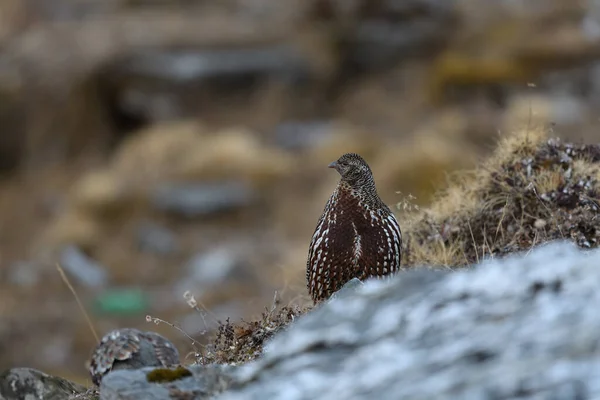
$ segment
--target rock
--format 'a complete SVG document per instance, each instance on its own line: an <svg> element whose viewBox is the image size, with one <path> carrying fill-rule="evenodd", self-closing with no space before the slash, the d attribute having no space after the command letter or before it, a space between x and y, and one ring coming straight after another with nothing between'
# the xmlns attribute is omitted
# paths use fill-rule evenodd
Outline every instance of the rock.
<svg viewBox="0 0 600 400"><path fill-rule="evenodd" d="M420 0L402 1L388 0L368 5L369 1L362 2L364 11L360 21L346 39L349 45L349 61L355 65L364 68L378 68L394 66L402 58L430 53L448 40L448 35L454 31L454 23L457 17L457 11L454 1L442 1Z"/></svg>
<svg viewBox="0 0 600 400"><path fill-rule="evenodd" d="M160 367L164 368L178 365L180 361L179 353L176 347L165 337L155 332L149 331L145 332L132 328L115 329L104 335L92 354L90 361L89 373L94 384L99 385L103 378L112 371L121 370L135 370L144 367ZM151 320L151 316L146 318Z"/></svg>
<svg viewBox="0 0 600 400"><path fill-rule="evenodd" d="M189 292L201 300L205 295L223 300L235 300L239 294L239 287L246 287L246 290L253 290L257 282L256 270L248 260L252 253L248 244L238 243L232 243L220 246L208 251L196 254L186 263L182 277L172 290L173 297L180 297L182 293Z"/></svg>
<svg viewBox="0 0 600 400"><path fill-rule="evenodd" d="M137 370L122 370L109 373L102 381L100 389L100 400L151 400L179 398L184 399L207 399L222 391L228 386L231 379L229 375L230 366L210 365L208 366L191 366L185 368L193 376L185 376L189 373L163 373L167 378L171 377L172 382L160 384L153 382L149 382L149 378L159 376L154 368L145 368Z"/></svg>
<svg viewBox="0 0 600 400"><path fill-rule="evenodd" d="M331 134L332 124L330 121L290 121L282 123L275 127L275 143L282 148L289 150L300 150L312 148L329 135Z"/></svg>
<svg viewBox="0 0 600 400"><path fill-rule="evenodd" d="M332 299L337 298L346 298L352 296L357 290L363 286L363 282L357 278L353 278L345 284L344 284L342 288L336 292L331 296Z"/></svg>
<svg viewBox="0 0 600 400"><path fill-rule="evenodd" d="M203 83L208 84L218 82L226 85L235 82L235 86L245 83L250 85L256 78L278 77L291 82L302 82L311 75L310 63L298 50L288 46L277 45L261 47L231 49L223 48L216 50L183 50L177 51L171 50L156 52L149 51L141 54L132 54L127 60L123 60L113 67L121 79L127 74L140 80L144 79L161 82L169 82L173 84L196 85Z"/></svg>
<svg viewBox="0 0 600 400"><path fill-rule="evenodd" d="M432 53L432 49L439 47L445 40L444 36L450 32L448 20L436 21L429 17L428 20L414 21L408 24L383 21L366 21L358 26L356 31L351 39L352 45L352 51L349 56L352 63L362 68L377 69L384 67L390 67L397 63L403 57L417 56L426 53Z"/></svg>
<svg viewBox="0 0 600 400"><path fill-rule="evenodd" d="M141 251L161 255L171 255L177 253L179 250L179 246L175 234L168 229L148 221L143 221L139 226L136 233L136 239L138 247Z"/></svg>
<svg viewBox="0 0 600 400"><path fill-rule="evenodd" d="M7 370L0 374L0 399L5 400L63 400L68 399L73 395L86 393L86 388L62 378L51 376L37 370L29 368L13 368ZM81 396L80 399L84 399L89 398Z"/></svg>
<svg viewBox="0 0 600 400"><path fill-rule="evenodd" d="M238 182L225 182L227 183L209 184L196 184L192 183L186 184L164 184L160 186L155 190L152 201L154 206L159 210L190 218L209 215L217 213L226 212L246 207L252 203L255 197L255 193L245 184Z"/></svg>
<svg viewBox="0 0 600 400"><path fill-rule="evenodd" d="M60 260L61 265L70 275L74 277L76 281L90 288L95 288L104 287L108 281L108 273L105 267L93 260L77 247L75 246L68 246L61 251Z"/></svg>
<svg viewBox="0 0 600 400"><path fill-rule="evenodd" d="M103 84L114 93L115 107L123 114L151 122L171 120L183 117L197 116L205 120L217 117L219 112L228 111L233 99L243 99L244 108L260 113L262 103L255 100L257 91L261 93L275 84L284 92L290 94L319 84L329 74L331 56L327 51L328 36L323 35L308 46L300 44L303 40L296 40L286 37L268 39L264 38L261 43L242 42L226 44L210 43L206 46L184 46L170 47L162 46L142 51L132 51L110 62L105 69ZM296 96L282 94L268 100L271 112L280 107L293 110L299 103ZM237 24L232 19L225 24ZM227 103L218 99L230 99ZM196 88L191 94L190 87ZM234 108L242 106L235 103Z"/></svg>
<svg viewBox="0 0 600 400"><path fill-rule="evenodd" d="M12 0L4 0L0 6L0 41L6 50L0 56L0 92L3 101L0 107L0 120L8 131L0 140L0 170L31 161L55 163L57 158L64 160L90 148L105 151L120 138L122 132L137 128L150 121L196 114L207 107L197 107L199 98L208 93L207 86L221 88L216 97L227 98L230 87L244 90L252 86L256 77L262 78L264 89L273 79L287 88L306 77L320 76L321 70L310 50L295 44L291 37L296 28L278 18L266 24L259 18L248 18L238 13L207 12L204 6L170 3L167 7L135 1L135 7L123 0L67 2L62 0L46 2L36 0L28 3ZM203 102L204 106L225 102L216 100L213 91ZM203 88L190 96L190 79ZM255 105L252 100L243 102L242 108ZM52 127L59 123L64 127L58 131ZM231 111L228 102L220 109ZM211 116L209 109L204 115Z"/></svg>
<svg viewBox="0 0 600 400"><path fill-rule="evenodd" d="M35 263L24 261L18 261L9 266L7 274L8 274L8 280L10 284L23 287L33 287L39 282L41 269L40 266Z"/></svg>
<svg viewBox="0 0 600 400"><path fill-rule="evenodd" d="M209 252L196 255L188 263L187 268L191 279L205 285L210 286L221 283L240 263L241 259L236 253L235 249L227 247L222 247Z"/></svg>
<svg viewBox="0 0 600 400"><path fill-rule="evenodd" d="M598 335L600 328L600 316L593 304L600 304L600 270L597 266L600 250L582 251L570 244L558 242L546 245L527 253L511 256L503 260L491 260L473 268L452 273L422 269L403 272L389 282L369 281L353 296L331 300L298 320L268 344L262 359L244 366L237 372L234 387L218 398L222 400L275 398L296 399L415 399L550 398L554 399L595 398L600 395L600 351Z"/></svg>

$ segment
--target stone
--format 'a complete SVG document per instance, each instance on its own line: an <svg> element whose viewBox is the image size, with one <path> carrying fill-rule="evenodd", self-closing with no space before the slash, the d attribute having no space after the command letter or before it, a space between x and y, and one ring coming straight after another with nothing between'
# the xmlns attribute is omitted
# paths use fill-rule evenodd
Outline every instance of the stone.
<svg viewBox="0 0 600 400"><path fill-rule="evenodd" d="M159 210L189 218L203 216L240 209L249 205L253 202L255 195L253 190L245 184L238 182L223 182L225 183L207 184L184 183L178 184L174 183L161 185L155 190L152 201L154 206Z"/></svg>
<svg viewBox="0 0 600 400"><path fill-rule="evenodd" d="M311 53L287 40L278 39L273 43L256 44L238 43L227 45L210 44L208 48L187 46L178 48L158 48L141 52L132 52L114 61L106 68L105 85L115 93L115 107L122 113L134 119L154 122L171 120L196 115L205 120L213 118L224 109L214 99L228 98L230 103L235 98L241 98L245 105L256 111L253 116L260 114L261 103L254 101L257 88L267 88L274 83L285 92L290 93L318 84L319 80L325 72ZM271 105L294 108L296 97L277 94L270 93L278 98ZM190 87L197 88L192 96L189 92ZM291 103L284 106L285 100Z"/></svg>
<svg viewBox="0 0 600 400"><path fill-rule="evenodd" d="M194 255L187 261L184 267L182 277L173 286L172 293L175 298L180 297L182 293L188 292L200 299L211 294L220 293L219 297L231 293L226 298L236 299L239 294L238 287L254 287L259 279L252 264L248 260L252 251L251 245L243 242L231 242ZM224 315L224 319L230 316Z"/></svg>
<svg viewBox="0 0 600 400"><path fill-rule="evenodd" d="M390 282L368 281L352 296L330 300L300 319L269 343L262 358L241 368L231 389L218 398L222 400L280 398L289 399L448 399L516 398L525 399L550 398L554 399L595 398L600 395L600 315L594 305L600 303L600 270L598 266L600 250L583 251L570 244L559 242L545 245L524 254L510 256L503 260L489 260L471 269L451 272L420 269L403 272Z"/></svg>
<svg viewBox="0 0 600 400"><path fill-rule="evenodd" d="M89 360L89 366L88 370L93 383L98 386L106 375L116 370L135 370L145 367L151 367L168 368L176 366L180 363L180 355L174 344L167 338L153 331L143 331L133 328L123 328L113 330L105 334L95 348ZM152 317L146 316L147 321L151 321ZM189 375L187 371L183 372Z"/></svg>
<svg viewBox="0 0 600 400"><path fill-rule="evenodd" d="M456 1L419 0L405 1L388 0L379 2L375 5L367 6L365 1L365 14L346 40L350 43L349 59L356 66L369 69L380 69L397 64L398 60L434 52L444 44L450 32L454 31L457 14Z"/></svg>
<svg viewBox="0 0 600 400"><path fill-rule="evenodd" d="M226 84L232 81L239 85L236 81L244 77L249 85L253 78L261 77L278 76L286 80L302 82L311 75L310 64L298 50L288 46L277 45L271 46L247 48L208 50L194 50L147 52L140 54L135 54L118 66L120 76L130 74L138 78L145 78L150 80L165 81L180 84L197 84L201 82L212 83L217 82Z"/></svg>
<svg viewBox="0 0 600 400"><path fill-rule="evenodd" d="M42 268L36 263L24 261L18 261L9 266L7 272L8 282L12 285L31 288L35 286L40 280L41 270Z"/></svg>
<svg viewBox="0 0 600 400"><path fill-rule="evenodd" d="M333 125L332 121L322 120L313 120L309 121L290 121L284 122L276 126L274 130L274 142L280 147L287 150L299 150L310 149L317 145L325 139L332 133Z"/></svg>
<svg viewBox="0 0 600 400"><path fill-rule="evenodd" d="M168 383L161 383L149 382L148 374L157 370L151 367L135 370L120 370L109 373L102 381L100 388L100 400L153 400L177 398L207 399L222 391L228 386L231 379L228 372L232 367L217 365L209 365L207 366L191 366L185 368L193 375L183 377L179 379L175 377L173 381Z"/></svg>
<svg viewBox="0 0 600 400"><path fill-rule="evenodd" d="M157 224L147 221L142 221L137 228L136 239L138 247L141 251L161 255L172 255L178 252L180 248L175 234L168 229Z"/></svg>
<svg viewBox="0 0 600 400"><path fill-rule="evenodd" d="M335 292L331 297L331 299L338 298L346 298L352 296L357 290L363 286L363 282L357 278L353 278L345 284L341 289Z"/></svg>
<svg viewBox="0 0 600 400"><path fill-rule="evenodd" d="M109 278L106 268L86 255L82 250L75 246L67 246L62 251L60 257L60 263L63 269L73 276L77 282L91 288L100 288L106 286Z"/></svg>
<svg viewBox="0 0 600 400"><path fill-rule="evenodd" d="M225 246L213 250L207 253L201 253L196 255L187 263L186 268L188 273L187 282L191 281L203 286L212 286L222 284L224 280L231 276L234 269L241 267L242 261L236 249Z"/></svg>
<svg viewBox="0 0 600 400"><path fill-rule="evenodd" d="M37 370L30 368L13 368L7 370L0 374L0 400L65 400L76 394L83 394L88 390L84 387L62 378L51 376ZM88 398L82 396L81 399Z"/></svg>

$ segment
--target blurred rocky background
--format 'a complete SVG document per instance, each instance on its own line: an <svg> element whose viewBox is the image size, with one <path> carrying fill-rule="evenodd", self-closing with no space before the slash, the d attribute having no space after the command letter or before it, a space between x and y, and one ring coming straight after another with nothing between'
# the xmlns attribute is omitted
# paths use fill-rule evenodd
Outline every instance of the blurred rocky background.
<svg viewBox="0 0 600 400"><path fill-rule="evenodd" d="M148 326L146 314L175 323L201 343L219 319L248 319L270 307L276 294L283 303L308 304L304 278L306 251L315 223L339 176L325 167L346 150L363 154L373 168L381 195L388 204L401 204L410 193L415 204L426 205L451 172L469 167L492 150L497 139L514 129L542 125L551 127L555 136L583 143L600 142L600 0L0 0L0 370L18 366L38 368L85 384L88 380L84 364L96 342L55 265L60 262L101 335L114 328L127 326L154 330L175 341L183 355L193 350L189 339L168 325ZM183 295L187 291L197 299L201 313L189 307ZM396 211L402 223L403 206Z"/></svg>

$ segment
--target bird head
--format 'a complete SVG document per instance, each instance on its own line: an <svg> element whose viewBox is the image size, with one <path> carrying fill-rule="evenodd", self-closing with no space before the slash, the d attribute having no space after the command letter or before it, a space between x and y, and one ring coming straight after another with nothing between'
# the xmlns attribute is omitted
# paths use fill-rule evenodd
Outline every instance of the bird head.
<svg viewBox="0 0 600 400"><path fill-rule="evenodd" d="M329 164L328 167L336 170L341 176L342 181L345 181L351 184L363 184L369 182L373 179L371 170L367 163L360 155L353 153L346 153L337 160Z"/></svg>

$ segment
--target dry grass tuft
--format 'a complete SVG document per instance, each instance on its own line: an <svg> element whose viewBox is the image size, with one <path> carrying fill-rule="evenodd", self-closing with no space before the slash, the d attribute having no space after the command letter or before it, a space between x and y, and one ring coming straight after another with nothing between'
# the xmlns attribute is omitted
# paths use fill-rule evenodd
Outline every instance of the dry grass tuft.
<svg viewBox="0 0 600 400"><path fill-rule="evenodd" d="M309 308L302 308L292 305L280 307L275 301L271 308L262 313L261 318L250 322L243 321L239 323L233 324L228 319L224 322L219 322L219 328L201 353L195 354L195 362L199 364L225 363L237 365L251 361L261 356L265 342L290 324L298 317L309 311Z"/></svg>
<svg viewBox="0 0 600 400"><path fill-rule="evenodd" d="M474 263L486 258L497 257L517 251L528 250L537 244L556 239L570 239L583 248L597 247L600 242L600 145L576 145L547 138L547 131L539 129L517 133L501 140L494 155L478 169L458 176L433 204L431 208L413 216L407 223L408 249L407 263L412 264L424 264L454 267Z"/></svg>
<svg viewBox="0 0 600 400"><path fill-rule="evenodd" d="M313 307L307 306L289 305L281 307L277 292L275 294L272 305L263 312L259 318L249 322L244 321L232 323L229 318L224 322L217 320L211 312L190 293L186 292L184 296L188 305L200 314L203 320L208 315L218 323L218 328L209 334L207 344L203 344L193 338L178 325L149 315L146 316L146 321L156 324L165 324L178 331L188 339L194 350L185 356L185 365L191 360L191 364L200 364L204 365L217 363L238 365L254 360L262 355L264 343L269 339L293 322L298 317L309 311ZM209 332L203 331L201 337Z"/></svg>

